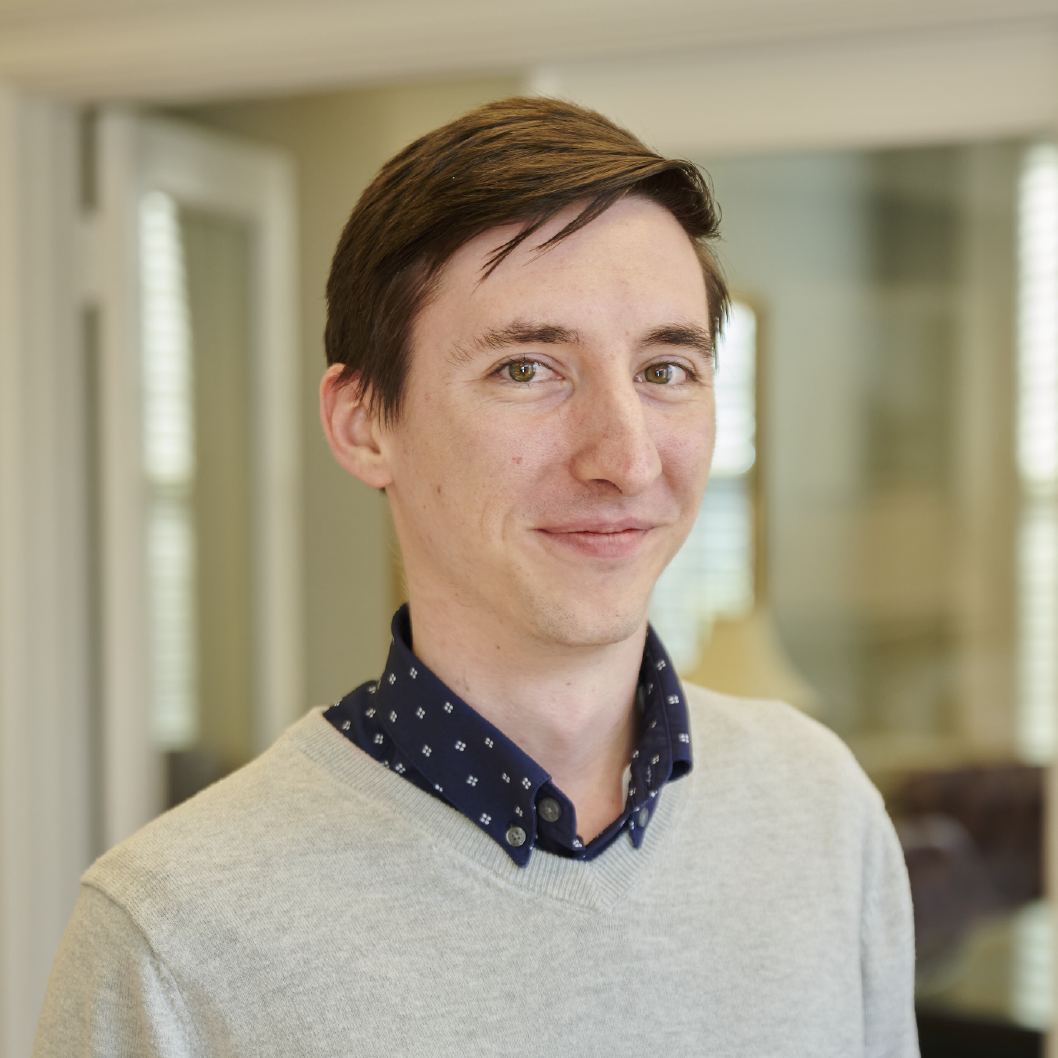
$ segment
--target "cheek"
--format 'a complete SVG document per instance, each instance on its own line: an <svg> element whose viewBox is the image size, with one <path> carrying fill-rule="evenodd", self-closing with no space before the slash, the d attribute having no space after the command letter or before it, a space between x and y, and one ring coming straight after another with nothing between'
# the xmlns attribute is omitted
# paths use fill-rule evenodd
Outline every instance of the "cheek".
<svg viewBox="0 0 1058 1058"><path fill-rule="evenodd" d="M498 475L533 476L540 470L559 461L568 446L565 437L565 425L561 416L532 414L523 409L498 408L485 410L469 417L461 440L468 450L473 450L478 461Z"/></svg>
<svg viewBox="0 0 1058 1058"><path fill-rule="evenodd" d="M467 541L491 524L502 520L505 512L518 505L518 498L537 477L540 459L539 440L511 428L511 423L497 423L489 415L473 414L458 416L434 414L439 408L437 401L430 404L423 397L415 423L400 449L400 479L410 484L416 508L435 511L436 518L427 519L438 529L443 526L458 527L457 533Z"/></svg>
<svg viewBox="0 0 1058 1058"><path fill-rule="evenodd" d="M666 477L674 489L682 493L695 493L703 490L708 477L715 436L715 429L711 417L706 421L698 420L684 424L683 428L671 429L658 438L657 443Z"/></svg>
<svg viewBox="0 0 1058 1058"><path fill-rule="evenodd" d="M468 482L476 491L476 505L484 520L501 519L536 498L550 461L549 452L555 445L546 443L540 431L522 433L511 429L501 430L490 429L488 424L483 422L480 431L468 441L472 451L465 456L468 461Z"/></svg>

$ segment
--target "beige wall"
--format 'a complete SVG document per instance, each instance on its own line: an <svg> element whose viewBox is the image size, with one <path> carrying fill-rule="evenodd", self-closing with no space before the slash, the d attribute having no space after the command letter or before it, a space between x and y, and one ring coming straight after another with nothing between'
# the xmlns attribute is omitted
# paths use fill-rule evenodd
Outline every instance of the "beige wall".
<svg viewBox="0 0 1058 1058"><path fill-rule="evenodd" d="M294 157L299 179L304 520L307 705L331 701L381 670L388 647L388 624L393 602L392 556L388 515L384 498L342 472L329 453L318 422L316 391L325 364L322 341L325 318L324 290L331 256L342 227L358 195L382 163L410 140L477 104L521 91L519 78L496 78L428 83L201 106L181 110L179 116L286 149Z"/></svg>

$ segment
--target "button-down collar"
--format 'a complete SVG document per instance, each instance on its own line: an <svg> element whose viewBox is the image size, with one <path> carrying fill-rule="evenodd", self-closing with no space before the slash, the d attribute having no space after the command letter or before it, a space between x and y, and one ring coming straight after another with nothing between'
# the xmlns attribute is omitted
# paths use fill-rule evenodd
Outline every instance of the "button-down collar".
<svg viewBox="0 0 1058 1058"><path fill-rule="evenodd" d="M625 828L638 849L664 784L689 772L692 762L688 721L683 692L667 654L652 629L648 629L636 698L640 729L632 759L625 806L619 818L586 845L577 836L575 807L544 769L426 668L412 653L409 611L406 605L394 615L392 645L382 679L363 684L325 712L327 720L364 751L398 774L450 804L493 838L520 867L528 864L533 848L588 860L608 847Z"/></svg>

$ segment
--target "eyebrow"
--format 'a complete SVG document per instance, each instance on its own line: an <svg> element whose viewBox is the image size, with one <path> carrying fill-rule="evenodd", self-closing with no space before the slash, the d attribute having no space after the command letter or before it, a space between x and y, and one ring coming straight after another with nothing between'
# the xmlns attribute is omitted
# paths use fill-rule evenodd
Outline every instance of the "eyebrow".
<svg viewBox="0 0 1058 1058"><path fill-rule="evenodd" d="M696 325L680 325L660 328L649 333L643 342L644 346L663 345L687 347L696 350L706 358L711 360L713 356L713 344L709 332L705 329Z"/></svg>
<svg viewBox="0 0 1058 1058"><path fill-rule="evenodd" d="M559 326L532 322L516 321L506 327L491 329L474 339L473 346L483 350L498 350L521 345L576 345L582 341L579 331ZM693 324L680 324L658 328L648 333L641 342L642 347L661 346L675 346L693 349L710 361L713 356L713 343L708 330Z"/></svg>
<svg viewBox="0 0 1058 1058"><path fill-rule="evenodd" d="M531 344L579 344L582 339L578 331L554 325L516 322L508 326L487 331L476 339L474 344L481 348L496 350L518 345Z"/></svg>

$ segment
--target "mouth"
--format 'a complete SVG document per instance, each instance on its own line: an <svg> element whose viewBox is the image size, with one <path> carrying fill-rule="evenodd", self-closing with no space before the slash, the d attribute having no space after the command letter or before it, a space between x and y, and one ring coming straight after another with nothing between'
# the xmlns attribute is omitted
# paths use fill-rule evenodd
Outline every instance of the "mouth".
<svg viewBox="0 0 1058 1058"><path fill-rule="evenodd" d="M606 559L630 558L636 555L655 526L651 523L636 521L625 521L620 523L583 523L564 526L540 528L536 531L552 546L587 557Z"/></svg>

